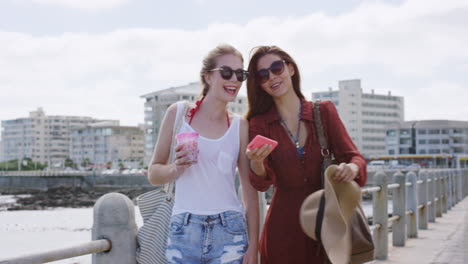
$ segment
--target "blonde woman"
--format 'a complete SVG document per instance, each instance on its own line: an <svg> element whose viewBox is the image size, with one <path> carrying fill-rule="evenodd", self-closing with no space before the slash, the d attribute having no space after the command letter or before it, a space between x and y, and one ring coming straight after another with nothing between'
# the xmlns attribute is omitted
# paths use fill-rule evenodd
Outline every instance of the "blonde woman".
<svg viewBox="0 0 468 264"><path fill-rule="evenodd" d="M175 162L168 164L168 160L172 137L172 129L176 115L184 108L182 102L171 105L165 115L149 170L149 181L156 185L176 181L175 199L166 255L169 264L216 264L220 263L239 264L257 264L259 213L257 192L251 185L249 179L249 163L245 153L248 137L248 122L238 115L228 112L227 104L235 99L243 81L247 79L247 73L243 68L243 56L231 45L221 45L212 50L204 59L200 74L203 87L201 98L184 116L180 132L199 132L198 147L199 151L197 163L191 163L182 146L175 146ZM235 187L235 172L237 166L243 193L244 207L238 199Z"/></svg>

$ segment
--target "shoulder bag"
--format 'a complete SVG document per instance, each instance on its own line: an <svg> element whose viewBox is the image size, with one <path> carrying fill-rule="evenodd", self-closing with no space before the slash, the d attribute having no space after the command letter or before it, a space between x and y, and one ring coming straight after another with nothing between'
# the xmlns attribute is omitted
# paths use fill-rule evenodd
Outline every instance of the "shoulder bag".
<svg viewBox="0 0 468 264"><path fill-rule="evenodd" d="M137 247L136 258L138 264L157 264L168 263L165 254L166 250L171 216L174 203L174 188L175 182L170 182L167 186L167 190L162 186L152 191L143 194L137 197L137 203L139 207L140 213L143 219L143 225L139 230L137 236ZM173 136L170 151L169 161L173 162L174 158L175 135L179 132L185 113L188 107L188 103L184 102L183 110L181 114L177 113L173 129Z"/></svg>
<svg viewBox="0 0 468 264"><path fill-rule="evenodd" d="M367 219L361 206L359 205L355 210L352 218L351 229L352 250L351 255L351 264L358 264L368 262L374 260L374 245L368 224ZM327 139L326 139L320 112L320 100L316 100L313 104L314 110L314 118L317 135L321 149L321 154L323 158L321 179L323 187L324 173L325 169L332 164L334 161L333 155L328 148Z"/></svg>

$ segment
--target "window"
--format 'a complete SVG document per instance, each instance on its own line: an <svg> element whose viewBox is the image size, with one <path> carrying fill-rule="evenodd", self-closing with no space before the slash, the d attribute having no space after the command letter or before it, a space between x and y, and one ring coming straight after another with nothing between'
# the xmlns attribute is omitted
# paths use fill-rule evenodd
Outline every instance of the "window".
<svg viewBox="0 0 468 264"><path fill-rule="evenodd" d="M389 156L390 155L394 155L395 154L395 150L392 149L388 151Z"/></svg>
<svg viewBox="0 0 468 264"><path fill-rule="evenodd" d="M400 140L400 144L410 144L411 142L412 141L408 138L403 138L401 139Z"/></svg>
<svg viewBox="0 0 468 264"><path fill-rule="evenodd" d="M424 140L419 140L418 143L421 144L426 144L426 140L422 139Z"/></svg>
<svg viewBox="0 0 468 264"><path fill-rule="evenodd" d="M442 144L449 144L449 139L442 139Z"/></svg>
<svg viewBox="0 0 468 264"><path fill-rule="evenodd" d="M386 135L389 136L394 137L392 136L396 136L396 131L394 130L387 130L387 131Z"/></svg>
<svg viewBox="0 0 468 264"><path fill-rule="evenodd" d="M421 149L420 151L419 149L419 154L426 154L426 150L425 149Z"/></svg>
<svg viewBox="0 0 468 264"><path fill-rule="evenodd" d="M401 131L400 129L400 135L409 135L410 134L410 130L406 129L402 129Z"/></svg>
<svg viewBox="0 0 468 264"><path fill-rule="evenodd" d="M446 129L442 129L441 132L443 134L448 134L448 130Z"/></svg>
<svg viewBox="0 0 468 264"><path fill-rule="evenodd" d="M400 154L410 154L410 152L408 148L400 148Z"/></svg>
<svg viewBox="0 0 468 264"><path fill-rule="evenodd" d="M440 134L440 130L438 129L432 129L428 131L428 134L432 134L432 135L436 134Z"/></svg>
<svg viewBox="0 0 468 264"><path fill-rule="evenodd" d="M440 149L429 149L429 154L439 154L440 153Z"/></svg>
<svg viewBox="0 0 468 264"><path fill-rule="evenodd" d="M440 144L440 140L438 139L431 139L427 142L430 144Z"/></svg>

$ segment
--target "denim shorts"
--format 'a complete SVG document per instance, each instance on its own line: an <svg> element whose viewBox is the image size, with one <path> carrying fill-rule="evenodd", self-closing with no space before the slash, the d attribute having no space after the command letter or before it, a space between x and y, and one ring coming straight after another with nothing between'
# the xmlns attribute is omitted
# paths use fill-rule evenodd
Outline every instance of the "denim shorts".
<svg viewBox="0 0 468 264"><path fill-rule="evenodd" d="M197 215L189 213L183 213L172 216L171 221L166 256L168 260L168 264L241 264L248 245L245 219L242 213L234 211L227 211L222 213L214 215Z"/></svg>

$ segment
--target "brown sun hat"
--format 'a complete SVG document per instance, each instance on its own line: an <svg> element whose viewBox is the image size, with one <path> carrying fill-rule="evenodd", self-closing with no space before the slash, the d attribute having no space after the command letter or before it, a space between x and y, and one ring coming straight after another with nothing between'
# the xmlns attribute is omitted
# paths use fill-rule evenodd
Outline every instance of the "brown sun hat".
<svg viewBox="0 0 468 264"><path fill-rule="evenodd" d="M361 200L361 193L359 185L355 181L345 182L334 182L333 177L338 166L332 165L326 169L324 176L324 189L314 192L305 199L300 210L300 222L303 230L308 236L317 241L321 242L331 263L336 264L346 264L350 262L351 250L351 236L350 229L351 218L355 209L359 204Z"/></svg>

